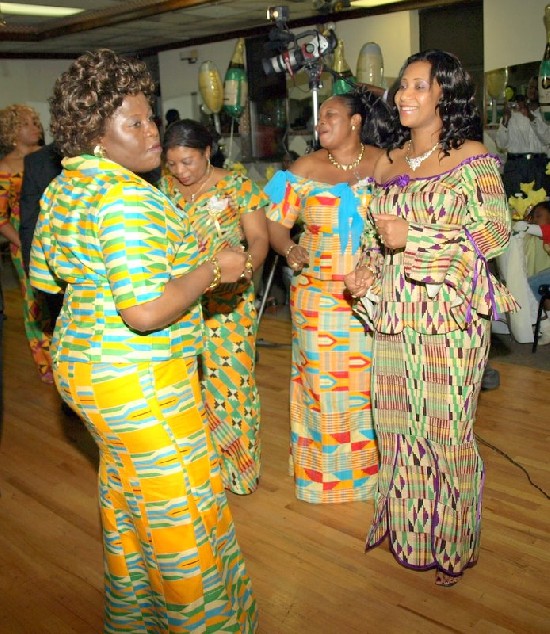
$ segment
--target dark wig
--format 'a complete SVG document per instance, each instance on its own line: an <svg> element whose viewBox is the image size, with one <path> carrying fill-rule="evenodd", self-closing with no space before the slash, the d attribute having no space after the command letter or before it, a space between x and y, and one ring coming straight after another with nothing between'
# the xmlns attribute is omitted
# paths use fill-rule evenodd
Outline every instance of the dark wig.
<svg viewBox="0 0 550 634"><path fill-rule="evenodd" d="M142 93L150 99L154 93L155 84L145 64L138 60L121 56L108 49L101 49L81 55L58 79L54 86L53 94L49 101L51 118L50 128L56 144L63 156L73 156L92 153L98 138L104 134L107 122L121 105L125 97Z"/></svg>
<svg viewBox="0 0 550 634"><path fill-rule="evenodd" d="M471 78L457 57L450 53L435 49L431 49L413 55L408 58L399 73L398 86L407 67L413 63L426 61L430 64L430 82L436 81L441 88L442 94L437 108L442 121L442 126L440 137L441 150L447 155L450 149L457 149L467 140L481 140L481 119L474 98L475 88ZM401 125L396 105L392 107L395 137L391 147L401 147L411 137L410 129Z"/></svg>
<svg viewBox="0 0 550 634"><path fill-rule="evenodd" d="M360 134L362 143L379 147L387 147L391 139L391 112L385 101L367 89L366 86L358 85L350 92L333 96L332 98L342 100L347 106L350 117L358 113L361 117L362 121Z"/></svg>
<svg viewBox="0 0 550 634"><path fill-rule="evenodd" d="M182 147L202 150L203 152L207 147L211 148L211 153L214 155L217 149L217 144L211 131L204 125L192 119L185 118L177 121L169 125L165 133L163 143L163 150L165 154L168 149L178 147Z"/></svg>

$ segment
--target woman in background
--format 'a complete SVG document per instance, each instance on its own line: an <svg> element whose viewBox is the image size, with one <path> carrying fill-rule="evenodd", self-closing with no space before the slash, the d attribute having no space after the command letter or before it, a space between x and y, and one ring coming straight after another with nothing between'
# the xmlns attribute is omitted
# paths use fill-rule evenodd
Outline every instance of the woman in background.
<svg viewBox="0 0 550 634"><path fill-rule="evenodd" d="M362 300L375 334L373 370L375 427L381 460L373 521L367 539L367 549L375 548L387 537L396 561L414 570L435 569L437 585L455 585L466 568L475 564L479 553L484 466L476 445L473 427L482 377L489 351L491 319L498 313L516 307L508 291L493 278L486 262L506 249L510 234L510 215L496 157L490 155L479 141L479 118L474 99L474 85L458 59L449 53L433 50L411 56L402 68L395 98L395 137L390 151L382 156L375 169L376 186L370 207L384 252L378 262L370 260L370 268L362 265L345 279L352 295L363 296L369 289L369 296ZM372 252L367 243L365 256Z"/></svg>
<svg viewBox="0 0 550 634"><path fill-rule="evenodd" d="M12 261L16 270L23 299L23 320L32 355L43 382L53 384L53 376L49 351L53 327L45 303L35 295L29 282L23 263L19 234L20 218L20 198L24 164L24 157L40 148L43 135L43 130L38 115L34 109L25 105L15 104L0 110L0 154L4 154L0 162L0 233L9 241Z"/></svg>
<svg viewBox="0 0 550 634"><path fill-rule="evenodd" d="M79 57L56 82L51 103L51 127L56 144L63 156L63 171L46 189L32 247L30 273L33 284L43 292L58 293L65 282L64 305L57 321L52 348L56 383L65 401L82 416L100 449L99 493L105 557L105 633L255 632L257 619L254 599L239 547L220 474L219 461L210 439L200 393L197 359L202 343L200 297L223 283L236 282L245 270L246 253L228 248L201 262L190 224L162 193L135 173L153 171L160 164L161 146L150 103L155 86L145 64L102 49Z"/></svg>
<svg viewBox="0 0 550 634"><path fill-rule="evenodd" d="M366 500L374 495L377 470L377 452L371 413L370 367L372 362L371 337L365 334L364 325L352 311L352 300L344 287L344 276L358 261L360 239L368 211L375 162L380 156L388 111L385 103L367 91L357 90L352 93L330 97L321 105L317 132L322 149L297 159L287 171L279 171L264 188L273 203L268 212L268 226L272 248L285 258L294 273L291 285L290 303L292 322L292 356L290 402L290 461L298 499L313 503L330 503ZM298 221L304 228L297 243L291 239L291 230Z"/></svg>
<svg viewBox="0 0 550 634"><path fill-rule="evenodd" d="M225 487L236 494L249 494L257 488L260 472L260 403L255 377L255 355L258 324L252 275L264 262L268 249L268 240L264 208L269 203L260 188L248 178L212 165L210 160L215 148L211 133L204 125L189 119L174 122L166 132L163 144L166 166L170 173L161 180L159 187L182 211L198 237L201 260L211 258L222 248L246 245L248 256L245 272L237 284L224 285L203 297L202 306L206 328L203 352L201 356L202 390L212 437L222 459L222 473Z"/></svg>

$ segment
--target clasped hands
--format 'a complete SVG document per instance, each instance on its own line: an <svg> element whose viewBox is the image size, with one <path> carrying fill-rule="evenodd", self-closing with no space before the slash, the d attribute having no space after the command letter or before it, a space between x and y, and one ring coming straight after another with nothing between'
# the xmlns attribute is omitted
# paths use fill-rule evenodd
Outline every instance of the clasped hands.
<svg viewBox="0 0 550 634"><path fill-rule="evenodd" d="M397 216L390 214L379 214L373 216L377 233L382 244L389 249L393 250L402 248L406 245L409 225L407 221ZM347 274L344 278L344 282L352 297L357 298L364 296L374 281L374 271L364 262L360 261L354 270Z"/></svg>

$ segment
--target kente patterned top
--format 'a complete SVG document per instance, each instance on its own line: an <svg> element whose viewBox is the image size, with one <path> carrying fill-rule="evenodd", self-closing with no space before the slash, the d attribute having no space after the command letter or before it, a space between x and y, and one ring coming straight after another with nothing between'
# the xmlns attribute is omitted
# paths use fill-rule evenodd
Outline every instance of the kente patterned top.
<svg viewBox="0 0 550 634"><path fill-rule="evenodd" d="M291 229L297 223L304 223L304 232L300 239L300 244L311 254L307 273L321 279L342 279L355 265L364 226L364 219L372 194L372 179L364 179L351 186L346 183L331 185L297 176L288 171L278 171L266 186L264 190L273 203L267 217Z"/></svg>
<svg viewBox="0 0 550 634"><path fill-rule="evenodd" d="M33 243L30 274L33 286L45 292L58 293L67 284L63 309L57 323L53 342L54 356L58 361L117 362L123 357L126 362L161 361L176 356L194 356L201 350L202 326L200 305L196 302L178 322L154 332L138 333L128 328L118 311L159 298L170 278L187 273L198 264L197 242L186 218L162 193L132 172L111 161L90 156L63 159L64 170L50 185L45 193Z"/></svg>
<svg viewBox="0 0 550 634"><path fill-rule="evenodd" d="M379 332L396 333L408 326L421 333L436 334L464 328L471 320L472 313L495 318L499 313L514 310L517 304L507 289L491 275L487 261L502 253L507 246L510 233L511 218L498 168L498 157L486 154L469 158L447 172L430 177L411 178L404 174L375 187L370 209L373 214L394 214L405 218L409 224L407 243L403 249L387 250L379 267L379 273L368 297L362 300L368 318Z"/></svg>

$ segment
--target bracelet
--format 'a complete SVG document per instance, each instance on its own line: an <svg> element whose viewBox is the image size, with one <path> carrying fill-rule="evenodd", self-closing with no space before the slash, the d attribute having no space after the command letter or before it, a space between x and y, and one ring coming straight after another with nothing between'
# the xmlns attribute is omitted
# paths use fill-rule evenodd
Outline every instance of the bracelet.
<svg viewBox="0 0 550 634"><path fill-rule="evenodd" d="M288 257L293 248L297 247L299 245L294 242L293 242L291 246L284 252L285 259L288 259Z"/></svg>
<svg viewBox="0 0 550 634"><path fill-rule="evenodd" d="M217 258L214 255L209 261L213 268L213 277L212 281L208 287L207 287L205 292L213 291L215 289L220 285L221 281L221 269Z"/></svg>
<svg viewBox="0 0 550 634"><path fill-rule="evenodd" d="M240 279L244 279L248 277L248 276L252 277L254 270L253 264L252 255L251 253L247 253L247 256L243 271L241 274Z"/></svg>

